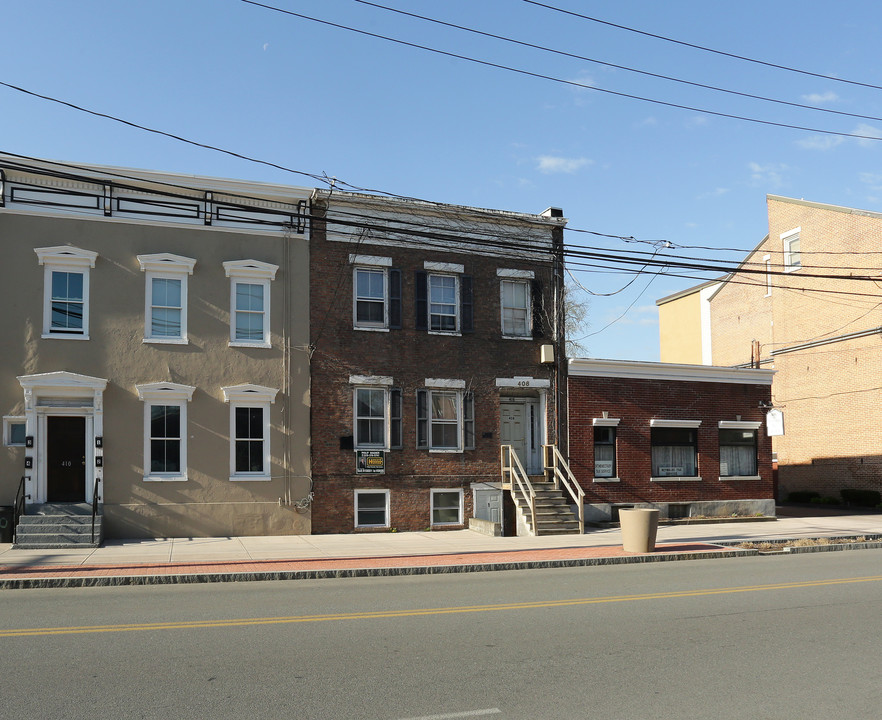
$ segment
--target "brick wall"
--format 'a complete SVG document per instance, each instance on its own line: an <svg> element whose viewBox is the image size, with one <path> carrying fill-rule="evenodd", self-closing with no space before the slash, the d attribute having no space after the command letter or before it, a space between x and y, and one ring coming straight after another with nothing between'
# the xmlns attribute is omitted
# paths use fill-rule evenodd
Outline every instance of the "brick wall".
<svg viewBox="0 0 882 720"><path fill-rule="evenodd" d="M882 235L882 215L772 196L768 197L769 237L747 260L759 263L763 254L770 254L774 270L784 270L782 235L800 227L801 270L774 277L771 297L763 297L765 287L730 283L712 300L713 364L724 365L749 361L749 341L754 338L762 342L762 356L777 370L773 387L773 403L784 412L785 435L773 440L779 463L779 499L796 490L812 490L835 497L841 488L882 489L882 439L877 429L882 425L882 343L878 332L823 345L821 341L882 327L882 307L878 300L878 283L856 280L852 276L877 276ZM791 352L781 351L804 343L810 346ZM811 278L810 274L831 275L835 277ZM738 276L738 282L760 283Z"/></svg>
<svg viewBox="0 0 882 720"><path fill-rule="evenodd" d="M624 378L571 377L569 381L569 409L570 467L586 494L585 503L671 503L728 500L769 499L773 497L771 458L771 444L762 425L757 432L757 457L760 480L720 480L718 421L735 421L738 414L742 421L764 422L765 417L758 403L770 401L770 386L714 382L668 381ZM651 481L650 420L654 418L669 420L701 420L698 430L698 471L701 481ZM605 410L611 418L621 419L617 429L617 472L620 483L594 482L593 418L600 418Z"/></svg>
<svg viewBox="0 0 882 720"><path fill-rule="evenodd" d="M313 223L311 239L312 410L312 464L315 498L312 510L313 533L354 532L354 490L359 489L390 489L390 528L419 532L431 526L430 495L431 488L462 488L464 492L463 524L435 529L466 527L471 511L471 483L499 481L499 391L495 379L525 376L549 381L548 402L551 442L555 425L555 367L539 364L540 345L551 342L552 329L546 325L544 337L524 340L502 339L499 268L533 270L542 290L546 309L553 308L553 281L551 264L469 253L380 243L366 237L346 243L327 239L320 222ZM402 448L388 451L384 475L356 475L354 450L340 447L353 433L353 388L348 381L351 375L392 377L393 387L402 389ZM425 388L426 378L463 380L467 391L474 393L476 449L450 453L416 449L416 391ZM474 331L457 336L431 334L415 328L415 277L426 261L463 264L464 274L473 277ZM349 260L350 254L390 257L402 280L402 328L382 332L353 329L353 268Z"/></svg>

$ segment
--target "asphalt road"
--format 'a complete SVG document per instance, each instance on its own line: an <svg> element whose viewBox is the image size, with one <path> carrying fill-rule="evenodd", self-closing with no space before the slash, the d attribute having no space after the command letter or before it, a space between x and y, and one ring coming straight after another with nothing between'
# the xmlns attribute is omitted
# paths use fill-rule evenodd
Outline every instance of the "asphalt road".
<svg viewBox="0 0 882 720"><path fill-rule="evenodd" d="M535 719L576 718L776 718L877 718L882 706L882 552L866 550L823 554L461 575L204 585L4 591L0 596L0 718L289 718L380 719L445 718Z"/></svg>

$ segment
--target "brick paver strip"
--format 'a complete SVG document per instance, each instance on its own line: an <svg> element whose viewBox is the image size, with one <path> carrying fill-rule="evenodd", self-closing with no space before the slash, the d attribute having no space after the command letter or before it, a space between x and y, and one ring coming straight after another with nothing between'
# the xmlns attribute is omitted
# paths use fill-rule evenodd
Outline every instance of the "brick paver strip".
<svg viewBox="0 0 882 720"><path fill-rule="evenodd" d="M0 566L0 579L5 580L45 578L125 577L151 575L192 575L263 574L364 569L401 568L424 568L448 566L482 566L500 564L519 564L548 563L595 558L638 557L633 554L624 552L620 545L581 547L405 556L324 558L309 559L245 560L77 565ZM735 550L708 543L657 544L655 554L730 552Z"/></svg>

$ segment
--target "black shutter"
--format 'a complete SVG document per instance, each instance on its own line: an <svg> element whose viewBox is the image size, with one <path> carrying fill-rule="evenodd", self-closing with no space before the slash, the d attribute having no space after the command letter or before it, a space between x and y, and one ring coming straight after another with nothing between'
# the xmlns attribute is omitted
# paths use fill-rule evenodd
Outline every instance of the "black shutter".
<svg viewBox="0 0 882 720"><path fill-rule="evenodd" d="M428 304L427 273L424 271L416 271L416 277L415 300L415 328L419 330L428 330Z"/></svg>
<svg viewBox="0 0 882 720"><path fill-rule="evenodd" d="M390 329L402 329L402 299L401 276L401 270L397 269L389 269L389 325Z"/></svg>
<svg viewBox="0 0 882 720"><path fill-rule="evenodd" d="M544 296L542 292L542 285L541 281L534 279L531 283L532 321L532 336L535 338L544 338L546 325L545 318Z"/></svg>
<svg viewBox="0 0 882 720"><path fill-rule="evenodd" d="M467 275L462 275L460 278L460 306L461 332L474 332L473 311L473 286L472 277Z"/></svg>

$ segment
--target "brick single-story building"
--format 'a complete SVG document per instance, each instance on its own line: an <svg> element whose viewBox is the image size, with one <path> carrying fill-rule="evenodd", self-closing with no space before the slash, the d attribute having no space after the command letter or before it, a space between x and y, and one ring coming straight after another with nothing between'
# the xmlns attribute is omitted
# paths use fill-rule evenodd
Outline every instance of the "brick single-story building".
<svg viewBox="0 0 882 720"><path fill-rule="evenodd" d="M720 368L711 366L584 359L570 359L568 387L569 413L568 423L570 468L585 492L586 522L615 521L620 507L642 506L659 508L663 517L775 514L771 443L765 427L767 410L770 406L773 370Z"/></svg>

